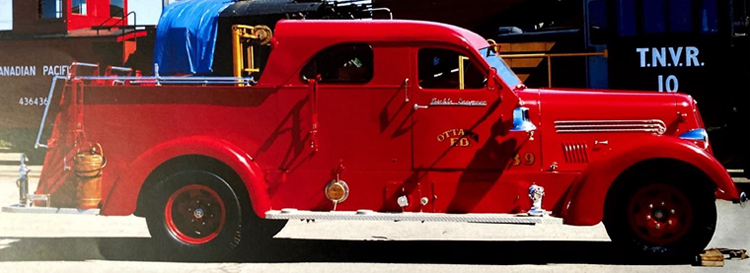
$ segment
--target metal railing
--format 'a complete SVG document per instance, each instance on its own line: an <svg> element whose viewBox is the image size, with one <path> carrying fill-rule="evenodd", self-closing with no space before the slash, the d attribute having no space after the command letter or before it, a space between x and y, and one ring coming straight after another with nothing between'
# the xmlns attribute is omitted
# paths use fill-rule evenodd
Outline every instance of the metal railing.
<svg viewBox="0 0 750 273"><path fill-rule="evenodd" d="M245 86L251 86L255 84L253 77L204 77L182 76L124 76L77 76L72 79L95 81L120 81L124 83L137 84L154 84L158 85L169 84L190 84L213 85L233 85L242 84Z"/></svg>
<svg viewBox="0 0 750 273"><path fill-rule="evenodd" d="M56 85L57 81L63 79L67 80L69 76L54 76L52 80L51 86L48 95L43 115L39 128L34 147L36 149L40 148L38 147L48 148L46 144L41 144L40 142L46 120L53 95Z"/></svg>
<svg viewBox="0 0 750 273"><path fill-rule="evenodd" d="M251 75L254 73L258 73L262 70L255 65L255 46L252 41L257 41L259 46L270 46L273 33L270 27L264 25L250 26L240 24L232 25L232 39L233 73L235 77L243 77L243 75Z"/></svg>
<svg viewBox="0 0 750 273"><path fill-rule="evenodd" d="M119 18L115 16L112 16L105 20L98 26L91 28L96 30L98 35L100 34L100 30L106 29L110 30L113 28L122 28L122 35L125 35L125 31L128 27L134 29L138 27L137 22L137 15L135 11L128 12L126 16L123 9L120 13L121 17L111 25L104 26L106 23L113 19ZM132 14L133 16L133 26L123 25L118 25L130 16Z"/></svg>
<svg viewBox="0 0 750 273"><path fill-rule="evenodd" d="M582 57L603 56L607 59L608 55L607 49L602 52L595 52L573 53L531 53L509 54L501 54L500 57L504 59L513 59L536 58L546 58L547 63L547 67L548 87L552 88L552 58L561 57Z"/></svg>
<svg viewBox="0 0 750 273"><path fill-rule="evenodd" d="M367 11L373 12L378 11L384 11L388 13L389 15L389 19L392 20L394 19L392 11L388 8L382 7L380 8L369 8Z"/></svg>

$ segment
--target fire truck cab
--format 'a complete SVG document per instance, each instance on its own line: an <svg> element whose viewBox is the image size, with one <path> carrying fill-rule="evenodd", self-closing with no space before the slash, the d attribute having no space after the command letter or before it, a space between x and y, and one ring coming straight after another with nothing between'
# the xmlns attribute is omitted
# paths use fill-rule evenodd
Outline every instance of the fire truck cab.
<svg viewBox="0 0 750 273"><path fill-rule="evenodd" d="M175 253L192 257L221 256L259 238L272 235L283 226L273 220L302 219L448 221L520 224L562 223L572 225L595 225L603 220L612 239L627 248L656 257L680 257L701 251L712 237L716 221L715 198L745 202L722 165L715 160L698 110L692 98L684 94L591 90L527 89L497 54L497 47L471 31L444 24L419 21L381 20L282 20L271 28L260 26L235 26L235 77L170 76L124 77L72 74L66 82L51 138L44 142L49 149L35 195L48 197L32 204L100 210L101 215L144 215L155 242ZM263 50L270 52L262 67L257 66L254 53Z"/></svg>

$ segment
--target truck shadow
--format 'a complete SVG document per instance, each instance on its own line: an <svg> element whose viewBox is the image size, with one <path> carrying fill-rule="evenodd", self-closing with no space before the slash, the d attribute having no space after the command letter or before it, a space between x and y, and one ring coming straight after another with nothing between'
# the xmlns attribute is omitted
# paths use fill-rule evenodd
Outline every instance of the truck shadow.
<svg viewBox="0 0 750 273"><path fill-rule="evenodd" d="M572 241L347 241L325 240L276 239L264 243L261 248L243 249L240 258L230 259L220 262L259 263L288 263L315 262L336 263L343 262L366 263L404 263L512 265L521 264L610 264L627 265L652 264L618 252L611 242ZM0 261L57 261L110 260L145 261L197 262L171 259L164 256L164 252L152 246L149 238L0 238Z"/></svg>

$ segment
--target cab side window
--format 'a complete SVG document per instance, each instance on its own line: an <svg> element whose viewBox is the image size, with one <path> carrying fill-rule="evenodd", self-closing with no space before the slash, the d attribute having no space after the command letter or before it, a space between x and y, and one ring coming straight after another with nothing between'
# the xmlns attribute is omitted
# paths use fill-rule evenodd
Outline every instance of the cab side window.
<svg viewBox="0 0 750 273"><path fill-rule="evenodd" d="M302 80L313 79L320 75L319 83L339 83L343 84L366 83L370 81L373 77L373 51L371 45L356 43L358 44L346 44L334 46L324 50L317 54L303 69L301 75Z"/></svg>
<svg viewBox="0 0 750 273"><path fill-rule="evenodd" d="M453 50L428 48L418 50L418 60L419 86L425 89L479 89L484 87L486 82L484 74L468 58Z"/></svg>

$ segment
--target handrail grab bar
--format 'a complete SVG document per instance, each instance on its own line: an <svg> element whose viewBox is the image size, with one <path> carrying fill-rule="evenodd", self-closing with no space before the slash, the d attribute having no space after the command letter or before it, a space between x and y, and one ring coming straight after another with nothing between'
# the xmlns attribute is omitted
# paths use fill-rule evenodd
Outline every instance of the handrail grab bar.
<svg viewBox="0 0 750 273"><path fill-rule="evenodd" d="M100 66L97 64L90 63L78 62L72 62L72 66L79 66L92 67L97 68Z"/></svg>
<svg viewBox="0 0 750 273"><path fill-rule="evenodd" d="M389 8L383 7L379 8L370 8L367 10L371 12L376 11L384 11L388 12L390 21L394 19L392 11Z"/></svg>
<svg viewBox="0 0 750 273"><path fill-rule="evenodd" d="M137 20L137 15L135 11L131 11L126 15L124 14L124 10L123 10L118 13L118 14L122 16L111 26L109 26L105 27L104 25L111 20L117 18L115 15L111 16L102 22L99 26L95 27L91 27L97 30L97 35L101 34L98 32L102 29L107 28L111 29L113 27L120 27L122 26L117 25L123 21L123 20L127 18L132 14L134 15L134 24L136 24Z"/></svg>
<svg viewBox="0 0 750 273"><path fill-rule="evenodd" d="M133 69L128 67L111 66L108 67L112 70L122 71L125 72L129 72L133 71Z"/></svg>
<svg viewBox="0 0 750 273"><path fill-rule="evenodd" d="M43 115L40 124L39 128L34 147L36 150L40 147L47 148L49 147L45 144L40 143L42 132L43 134L44 127L49 110L56 84L58 80L63 79L67 80L69 76L54 76L52 80L50 89L48 95Z"/></svg>

